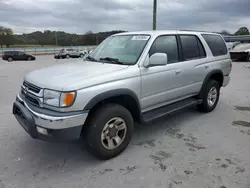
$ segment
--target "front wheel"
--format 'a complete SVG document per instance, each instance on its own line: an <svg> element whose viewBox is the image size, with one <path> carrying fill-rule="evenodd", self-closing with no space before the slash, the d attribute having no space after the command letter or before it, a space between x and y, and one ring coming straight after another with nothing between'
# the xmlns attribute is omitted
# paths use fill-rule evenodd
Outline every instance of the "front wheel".
<svg viewBox="0 0 250 188"><path fill-rule="evenodd" d="M220 87L218 82L214 80L210 80L209 82L208 80L207 86L205 90L205 93L203 98L203 102L197 106L200 111L205 112L210 112L214 110L214 109L217 105L219 99L220 91Z"/></svg>
<svg viewBox="0 0 250 188"><path fill-rule="evenodd" d="M85 56L82 54L80 54L80 58L83 58Z"/></svg>
<svg viewBox="0 0 250 188"><path fill-rule="evenodd" d="M29 56L27 60L30 61L33 59L30 57Z"/></svg>
<svg viewBox="0 0 250 188"><path fill-rule="evenodd" d="M71 57L67 54L66 57L68 59Z"/></svg>
<svg viewBox="0 0 250 188"><path fill-rule="evenodd" d="M86 125L87 127L83 132L82 136L85 143L86 149L95 156L100 159L104 159L105 160L109 159L118 155L126 149L131 139L134 127L133 119L130 113L127 109L122 106L115 104L107 104L98 109L90 118Z"/></svg>

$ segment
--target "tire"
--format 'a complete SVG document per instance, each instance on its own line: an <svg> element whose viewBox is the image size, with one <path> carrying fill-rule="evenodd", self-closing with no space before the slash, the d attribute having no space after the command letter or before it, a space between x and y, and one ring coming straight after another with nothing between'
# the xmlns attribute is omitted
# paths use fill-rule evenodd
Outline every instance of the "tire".
<svg viewBox="0 0 250 188"><path fill-rule="evenodd" d="M199 110L199 111L208 113L209 112L213 111L214 109L217 105L219 99L220 91L220 87L218 82L214 80L209 80L207 84L207 86L205 90L205 93L203 98L203 102L197 106Z"/></svg>
<svg viewBox="0 0 250 188"><path fill-rule="evenodd" d="M68 59L71 57L67 54L66 57Z"/></svg>
<svg viewBox="0 0 250 188"><path fill-rule="evenodd" d="M7 60L9 61L7 62L12 62L13 60L12 56L11 58L10 56Z"/></svg>
<svg viewBox="0 0 250 188"><path fill-rule="evenodd" d="M27 57L29 58L26 60L31 61L31 57Z"/></svg>
<svg viewBox="0 0 250 188"><path fill-rule="evenodd" d="M80 58L83 58L85 56L82 54L80 54Z"/></svg>
<svg viewBox="0 0 250 188"><path fill-rule="evenodd" d="M98 158L103 160L107 160L116 156L123 152L128 146L132 136L134 128L134 124L132 116L128 110L122 106L115 104L108 104L99 108L89 119L86 124L87 128L83 130L82 137L86 149L93 155ZM123 124L110 128L110 125L114 126L111 124L117 122L122 122L123 120ZM109 143L107 137L114 137L113 139L109 139L113 144ZM116 127L120 127L120 131L117 131ZM109 127L106 130L105 127ZM118 136L121 139L117 139ZM106 131L109 130L109 132ZM116 144L119 143L121 144Z"/></svg>
<svg viewBox="0 0 250 188"><path fill-rule="evenodd" d="M250 56L249 54L246 58L246 62L250 62Z"/></svg>

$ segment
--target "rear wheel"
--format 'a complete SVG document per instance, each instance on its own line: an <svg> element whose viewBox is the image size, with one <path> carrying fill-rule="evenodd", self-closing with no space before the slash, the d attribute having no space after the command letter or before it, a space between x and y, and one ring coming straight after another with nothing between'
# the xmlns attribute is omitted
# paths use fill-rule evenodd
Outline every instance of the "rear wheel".
<svg viewBox="0 0 250 188"><path fill-rule="evenodd" d="M83 132L82 137L84 141L87 150L91 153L98 158L106 160L116 156L126 149L131 139L134 127L133 119L130 113L127 109L122 106L115 104L107 104L98 109L90 118L86 126L88 126Z"/></svg>
<svg viewBox="0 0 250 188"><path fill-rule="evenodd" d="M250 62L250 54L246 57L246 61L249 62Z"/></svg>
<svg viewBox="0 0 250 188"><path fill-rule="evenodd" d="M8 62L12 62L13 60L12 56L11 58L10 56L8 59Z"/></svg>
<svg viewBox="0 0 250 188"><path fill-rule="evenodd" d="M205 93L203 98L203 102L197 106L200 111L205 112L211 112L217 105L219 99L220 91L220 87L218 82L214 80L210 80L209 82L208 80L207 86L205 90Z"/></svg>

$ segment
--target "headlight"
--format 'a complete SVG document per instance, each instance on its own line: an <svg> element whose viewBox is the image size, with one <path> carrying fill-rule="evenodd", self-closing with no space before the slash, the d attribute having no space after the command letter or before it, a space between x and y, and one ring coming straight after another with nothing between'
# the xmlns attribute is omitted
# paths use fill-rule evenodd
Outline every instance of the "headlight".
<svg viewBox="0 0 250 188"><path fill-rule="evenodd" d="M44 95L43 102L48 105L58 107L67 107L71 106L74 102L76 96L76 92L60 92L47 89L44 90Z"/></svg>

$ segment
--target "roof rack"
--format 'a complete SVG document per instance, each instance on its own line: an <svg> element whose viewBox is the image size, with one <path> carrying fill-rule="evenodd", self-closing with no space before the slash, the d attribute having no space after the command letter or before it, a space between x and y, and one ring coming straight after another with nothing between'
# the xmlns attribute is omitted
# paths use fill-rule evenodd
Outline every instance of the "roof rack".
<svg viewBox="0 0 250 188"><path fill-rule="evenodd" d="M189 30L183 29L185 30L178 30L181 31L187 31L200 32L209 32L207 31L195 30Z"/></svg>

